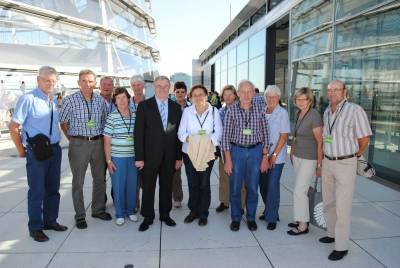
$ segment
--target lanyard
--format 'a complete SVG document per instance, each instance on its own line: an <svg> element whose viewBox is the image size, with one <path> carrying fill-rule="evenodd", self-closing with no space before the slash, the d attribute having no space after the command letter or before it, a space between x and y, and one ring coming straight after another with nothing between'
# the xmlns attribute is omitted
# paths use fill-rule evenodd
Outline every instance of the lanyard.
<svg viewBox="0 0 400 268"><path fill-rule="evenodd" d="M132 123L132 115L130 110L129 112L129 128L128 125L126 123L124 118L118 108L118 111L125 126L128 131L128 135L130 135L130 131Z"/></svg>
<svg viewBox="0 0 400 268"><path fill-rule="evenodd" d="M132 97L133 106L134 106L136 112L137 108L137 107L134 97Z"/></svg>
<svg viewBox="0 0 400 268"><path fill-rule="evenodd" d="M336 122L336 121L343 109L347 101L347 99L343 104L341 108L335 118L331 126L330 122L330 118L329 113L328 111L328 125L329 133L331 136L332 132L332 131Z"/></svg>
<svg viewBox="0 0 400 268"><path fill-rule="evenodd" d="M196 117L200 125L201 129L203 129L203 126L208 116L209 112L208 110L207 113L203 121L204 122L201 122L199 117L198 116L196 112Z"/></svg>
<svg viewBox="0 0 400 268"><path fill-rule="evenodd" d="M91 115L93 114L91 114L93 110L93 92L90 99L91 105L90 111L89 109L89 105L87 101L81 92L82 97L85 102L88 114L89 120L87 121L91 121Z"/></svg>
<svg viewBox="0 0 400 268"><path fill-rule="evenodd" d="M247 128L250 122L251 117L250 113L250 109L249 108L248 115L247 121L244 115L243 116L243 112L246 116L246 112L244 112L242 108L239 107L240 111L240 114L242 119L245 123L245 128Z"/></svg>
<svg viewBox="0 0 400 268"><path fill-rule="evenodd" d="M297 134L297 132L305 118L311 109L311 106L307 111L303 117L300 121L298 125L297 122L298 124L298 120L300 115L300 110L299 113L297 115L294 131L294 138L296 138Z"/></svg>

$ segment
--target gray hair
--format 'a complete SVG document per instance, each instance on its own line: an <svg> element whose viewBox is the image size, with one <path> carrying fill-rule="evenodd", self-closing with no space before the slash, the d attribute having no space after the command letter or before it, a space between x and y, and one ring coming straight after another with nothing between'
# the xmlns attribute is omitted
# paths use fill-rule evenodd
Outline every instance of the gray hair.
<svg viewBox="0 0 400 268"><path fill-rule="evenodd" d="M280 88L276 85L268 85L264 93L264 95L266 98L268 93L273 93L280 97L281 97L281 92Z"/></svg>
<svg viewBox="0 0 400 268"><path fill-rule="evenodd" d="M248 84L246 85L250 85L253 90L255 90L255 86L251 81L247 80L241 80L239 83L237 89L238 87L238 90L239 92L242 86Z"/></svg>
<svg viewBox="0 0 400 268"><path fill-rule="evenodd" d="M170 80L167 76L161 75L159 76L158 76L154 79L154 83L158 81L160 81L164 80L168 81L169 85L171 85Z"/></svg>
<svg viewBox="0 0 400 268"><path fill-rule="evenodd" d="M40 67L40 68L38 72L38 76L40 76L46 74L53 74L57 76L58 78L58 74L55 68L50 66L44 66Z"/></svg>
<svg viewBox="0 0 400 268"><path fill-rule="evenodd" d="M130 80L130 84L135 83L133 82L137 81L143 84L144 86L145 84L145 82L143 76L139 75L135 75L133 76L132 76Z"/></svg>

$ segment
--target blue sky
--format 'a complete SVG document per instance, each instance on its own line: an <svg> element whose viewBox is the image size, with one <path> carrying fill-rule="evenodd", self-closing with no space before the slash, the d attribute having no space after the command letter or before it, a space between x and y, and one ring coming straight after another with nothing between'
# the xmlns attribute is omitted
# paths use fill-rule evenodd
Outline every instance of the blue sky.
<svg viewBox="0 0 400 268"><path fill-rule="evenodd" d="M202 51L208 47L229 23L229 6L232 5L232 20L249 0L152 0L152 12L156 23L157 35L156 42L160 51L161 59L158 65L160 73L168 76L176 72L185 72L191 75L191 66L193 58L198 58Z"/></svg>

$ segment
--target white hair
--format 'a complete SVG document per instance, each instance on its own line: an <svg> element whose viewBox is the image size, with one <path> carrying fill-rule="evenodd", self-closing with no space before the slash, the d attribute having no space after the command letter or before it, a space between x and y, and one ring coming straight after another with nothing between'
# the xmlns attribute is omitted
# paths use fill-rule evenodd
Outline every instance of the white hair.
<svg viewBox="0 0 400 268"><path fill-rule="evenodd" d="M58 74L55 68L50 66L42 66L39 70L38 72L38 76L41 76L45 74L53 74L57 76L58 76Z"/></svg>
<svg viewBox="0 0 400 268"><path fill-rule="evenodd" d="M268 85L265 91L264 96L267 97L267 94L272 93L276 94L277 96L281 97L281 92L280 88L276 85Z"/></svg>
<svg viewBox="0 0 400 268"><path fill-rule="evenodd" d="M130 80L130 84L131 84L137 81L144 85L145 85L145 82L143 76L139 75L135 75L133 76L132 76Z"/></svg>
<svg viewBox="0 0 400 268"><path fill-rule="evenodd" d="M253 90L255 90L255 86L251 81L247 80L241 80L238 85L238 90L239 92L242 86L248 84L246 85L250 85Z"/></svg>

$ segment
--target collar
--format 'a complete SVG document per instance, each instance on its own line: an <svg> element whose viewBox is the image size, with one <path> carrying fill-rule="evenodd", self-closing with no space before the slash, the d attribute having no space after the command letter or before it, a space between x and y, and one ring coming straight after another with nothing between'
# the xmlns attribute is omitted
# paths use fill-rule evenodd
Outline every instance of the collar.
<svg viewBox="0 0 400 268"><path fill-rule="evenodd" d="M168 99L163 100L163 101L159 99L155 96L155 100L156 100L158 106L159 106L163 103L165 103L167 106L168 102Z"/></svg>
<svg viewBox="0 0 400 268"><path fill-rule="evenodd" d="M49 100L48 95L45 94L41 89L37 87L34 92L35 92L36 96L42 99L47 101ZM52 98L52 95L50 95L50 98Z"/></svg>
<svg viewBox="0 0 400 268"><path fill-rule="evenodd" d="M345 98L340 102L339 102L336 108L335 113L341 109L341 108L347 100L347 98ZM328 110L332 115L331 105L332 104L329 104Z"/></svg>

